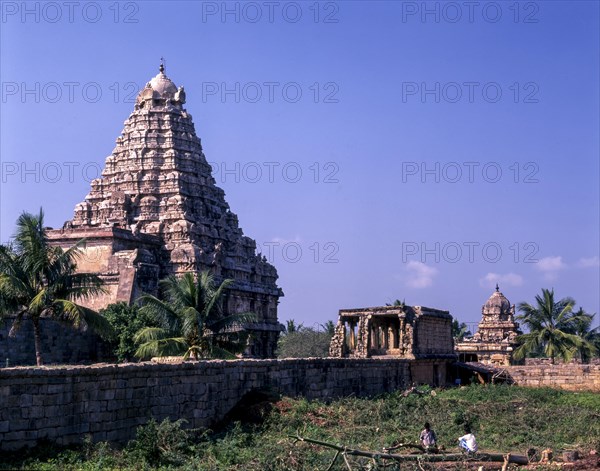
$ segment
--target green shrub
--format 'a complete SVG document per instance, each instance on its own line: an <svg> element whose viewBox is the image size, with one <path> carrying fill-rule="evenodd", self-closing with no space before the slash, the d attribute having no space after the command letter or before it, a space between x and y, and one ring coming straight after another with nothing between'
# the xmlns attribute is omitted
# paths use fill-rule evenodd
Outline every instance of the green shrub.
<svg viewBox="0 0 600 471"><path fill-rule="evenodd" d="M278 342L277 349L277 358L318 358L327 357L332 336L329 332L320 332L310 328L299 327L298 330L282 335Z"/></svg>
<svg viewBox="0 0 600 471"><path fill-rule="evenodd" d="M119 362L133 361L137 347L133 339L134 335L141 329L145 327L155 327L156 323L151 320L148 315L140 311L139 307L135 305L131 306L124 302L112 303L100 312L108 321L115 331L115 335L112 340L113 351Z"/></svg>
<svg viewBox="0 0 600 471"><path fill-rule="evenodd" d="M189 452L190 440L189 433L181 427L186 421L181 419L173 422L168 418L159 423L153 418L146 425L138 427L136 434L136 439L129 443L127 449L134 456L142 460L151 465L164 464L181 464L185 461L186 456Z"/></svg>

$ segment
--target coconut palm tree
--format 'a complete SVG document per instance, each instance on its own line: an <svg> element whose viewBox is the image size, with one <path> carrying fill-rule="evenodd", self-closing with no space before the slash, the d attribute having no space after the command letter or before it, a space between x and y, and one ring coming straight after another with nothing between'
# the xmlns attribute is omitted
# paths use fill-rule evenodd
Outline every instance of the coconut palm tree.
<svg viewBox="0 0 600 471"><path fill-rule="evenodd" d="M11 244L0 246L0 316L15 315L9 335L14 336L26 319L32 321L37 366L43 365L41 346L41 332L40 319L48 318L67 323L77 328L91 327L103 336L110 336L112 332L110 325L104 318L94 311L77 303L103 292L102 282L95 274L75 273L77 259L81 254L80 247L86 242L82 240L67 250L50 245L44 228L44 215L41 208L37 216L24 212L18 219L16 233Z"/></svg>
<svg viewBox="0 0 600 471"><path fill-rule="evenodd" d="M225 280L216 288L213 276L205 271L196 276L192 273L186 273L180 278L173 276L159 282L164 295L164 301L152 295L145 295L140 298L141 310L160 326L143 328L133 338L139 345L135 355L140 358L148 358L154 356L182 355L186 358L234 358L236 353L241 352L245 347L245 336L241 328L243 323L255 321L255 315L251 313L225 314L222 309L222 298L226 290L231 284L233 280Z"/></svg>
<svg viewBox="0 0 600 471"><path fill-rule="evenodd" d="M459 322L458 319L453 319L451 326L452 335L455 341L459 342L463 341L465 337L470 337L472 334L467 324L463 322Z"/></svg>
<svg viewBox="0 0 600 471"><path fill-rule="evenodd" d="M542 295L536 295L536 306L523 302L519 303L518 309L523 313L517 317L530 332L522 335L516 339L522 344L515 350L514 359L520 359L532 353L542 353L554 362L555 358L560 358L568 362L582 348L594 348L591 344L574 333L578 323L584 321L580 313L573 313L574 299L568 297L555 301L554 290L542 289Z"/></svg>
<svg viewBox="0 0 600 471"><path fill-rule="evenodd" d="M600 327L591 328L595 315L587 313L581 306L575 314L576 318L572 331L570 333L577 335L588 343L584 342L577 352L577 356L585 363L589 362L590 359L599 353L600 343Z"/></svg>

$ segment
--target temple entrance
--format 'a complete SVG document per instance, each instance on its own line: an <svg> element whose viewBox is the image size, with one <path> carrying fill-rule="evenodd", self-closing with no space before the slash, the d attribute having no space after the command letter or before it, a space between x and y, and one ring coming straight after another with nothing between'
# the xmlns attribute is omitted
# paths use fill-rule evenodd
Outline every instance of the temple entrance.
<svg viewBox="0 0 600 471"><path fill-rule="evenodd" d="M401 355L400 339L402 334L400 328L400 321L397 315L387 317L382 316L372 319L370 327L370 340L368 352L371 356L386 355Z"/></svg>

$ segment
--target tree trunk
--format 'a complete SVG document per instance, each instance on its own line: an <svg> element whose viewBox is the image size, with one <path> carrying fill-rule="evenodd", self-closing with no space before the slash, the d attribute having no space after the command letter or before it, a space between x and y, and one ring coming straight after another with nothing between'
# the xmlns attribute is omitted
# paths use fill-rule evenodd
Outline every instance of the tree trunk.
<svg viewBox="0 0 600 471"><path fill-rule="evenodd" d="M43 366L43 362L41 354L41 335L39 321L39 317L33 317L32 321L33 325L34 337L34 343L35 347L36 359L37 366Z"/></svg>
<svg viewBox="0 0 600 471"><path fill-rule="evenodd" d="M525 465L529 463L527 456L513 455L509 453L505 455L496 453L477 453L468 455L464 453L436 454L417 454L403 455L380 452L374 452L355 449L351 449L347 447L299 436L289 435L289 437L296 440L315 444L334 449L346 455L386 459L401 462L419 461L420 462L437 462L480 461L506 462Z"/></svg>

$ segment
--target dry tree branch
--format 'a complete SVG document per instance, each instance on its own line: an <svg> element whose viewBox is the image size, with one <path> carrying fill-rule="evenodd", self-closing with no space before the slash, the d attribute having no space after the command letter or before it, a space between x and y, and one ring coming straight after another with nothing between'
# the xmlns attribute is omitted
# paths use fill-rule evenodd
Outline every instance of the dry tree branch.
<svg viewBox="0 0 600 471"><path fill-rule="evenodd" d="M509 463L522 464L528 464L528 460L526 456L508 454L478 453L471 455L466 455L463 453L439 454L424 454L404 455L366 451L358 449L353 449L343 446L337 445L322 441L308 438L297 435L296 436L290 435L296 442L299 441L316 444L322 446L332 448L339 451L347 462L345 456L348 455L393 460L399 462L415 461L424 462L436 462L455 461L474 460L500 462L504 462L506 459Z"/></svg>

